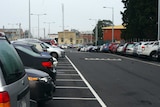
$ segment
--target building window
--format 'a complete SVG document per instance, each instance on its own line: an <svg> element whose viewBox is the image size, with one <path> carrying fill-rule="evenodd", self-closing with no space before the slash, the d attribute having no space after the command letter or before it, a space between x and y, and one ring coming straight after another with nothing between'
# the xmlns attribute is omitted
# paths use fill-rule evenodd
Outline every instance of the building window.
<svg viewBox="0 0 160 107"><path fill-rule="evenodd" d="M61 42L64 42L64 40L65 39L61 38Z"/></svg>
<svg viewBox="0 0 160 107"><path fill-rule="evenodd" d="M73 38L70 38L70 42L73 42Z"/></svg>

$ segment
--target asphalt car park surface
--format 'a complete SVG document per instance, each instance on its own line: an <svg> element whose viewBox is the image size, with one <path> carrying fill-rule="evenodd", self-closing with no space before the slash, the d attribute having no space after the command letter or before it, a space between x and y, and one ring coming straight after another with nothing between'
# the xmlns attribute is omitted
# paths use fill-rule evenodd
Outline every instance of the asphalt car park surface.
<svg viewBox="0 0 160 107"><path fill-rule="evenodd" d="M53 100L46 102L45 105L41 105L44 107L44 106L47 107L76 107L90 107L88 106L95 107L102 107L100 106L104 104L103 103L99 97L92 88L89 84L85 79L75 67L67 58L68 57L66 57L58 60L57 72L56 89L55 94L54 92Z"/></svg>
<svg viewBox="0 0 160 107"><path fill-rule="evenodd" d="M75 106L82 107L89 107L87 106L96 107L159 107L160 103L159 102L159 88L160 90L159 83L160 80L159 75L159 66L160 68L159 62L153 61L149 62L140 58L135 58L118 55L107 53L103 53L77 52L76 50L72 50L66 49L66 58L57 60L59 61L57 69L57 82L56 80L57 89L52 100L47 103L43 107L71 107Z"/></svg>

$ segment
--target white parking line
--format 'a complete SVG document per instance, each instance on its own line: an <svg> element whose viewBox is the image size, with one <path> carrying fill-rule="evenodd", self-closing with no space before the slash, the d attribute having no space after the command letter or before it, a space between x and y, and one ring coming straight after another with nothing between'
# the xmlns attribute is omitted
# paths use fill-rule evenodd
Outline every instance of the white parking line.
<svg viewBox="0 0 160 107"><path fill-rule="evenodd" d="M62 63L58 64L58 66L71 66L71 64L70 63L64 64L60 64Z"/></svg>
<svg viewBox="0 0 160 107"><path fill-rule="evenodd" d="M89 83L84 77L81 73L72 62L67 56L65 56L75 69L85 83L88 87L92 93L98 101L102 107L108 107L106 105L95 91Z"/></svg>
<svg viewBox="0 0 160 107"><path fill-rule="evenodd" d="M74 82L74 81L77 82L82 82L84 80L78 79L56 79L56 81L67 81L71 82L69 81Z"/></svg>
<svg viewBox="0 0 160 107"><path fill-rule="evenodd" d="M90 100L93 101L98 99L95 98L82 98L70 97L53 97L53 100Z"/></svg>
<svg viewBox="0 0 160 107"><path fill-rule="evenodd" d="M63 72L72 71L77 71L73 69L71 70L63 69L59 69L56 71L60 72L58 71L65 71Z"/></svg>
<svg viewBox="0 0 160 107"><path fill-rule="evenodd" d="M58 74L57 72L57 75L66 76L79 76L79 74Z"/></svg>
<svg viewBox="0 0 160 107"><path fill-rule="evenodd" d="M56 86L57 89L90 89L87 87L81 87L69 86Z"/></svg>
<svg viewBox="0 0 160 107"><path fill-rule="evenodd" d="M122 59L118 58L119 59L111 58L84 58L85 60L89 60L93 61L91 60L96 61L94 60L99 61L122 61Z"/></svg>

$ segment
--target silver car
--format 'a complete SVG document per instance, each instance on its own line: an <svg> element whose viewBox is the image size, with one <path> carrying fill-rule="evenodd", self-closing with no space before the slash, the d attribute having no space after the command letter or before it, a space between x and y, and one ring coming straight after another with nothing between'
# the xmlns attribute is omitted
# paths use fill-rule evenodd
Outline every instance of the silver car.
<svg viewBox="0 0 160 107"><path fill-rule="evenodd" d="M20 58L13 47L3 33L0 32L0 107L30 107L30 96L29 83L27 75L24 69L24 67L22 63ZM4 105L6 106L3 106Z"/></svg>

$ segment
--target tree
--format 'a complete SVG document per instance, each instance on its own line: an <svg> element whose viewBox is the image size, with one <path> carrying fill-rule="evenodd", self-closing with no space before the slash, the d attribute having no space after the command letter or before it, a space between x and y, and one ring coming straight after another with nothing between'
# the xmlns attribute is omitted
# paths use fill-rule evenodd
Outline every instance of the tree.
<svg viewBox="0 0 160 107"><path fill-rule="evenodd" d="M122 31L122 33L121 37L126 40L133 39L144 40L142 39L151 40L156 40L157 36L157 32L158 26L157 24L158 20L157 13L158 15L158 0L122 0L122 1L124 4L124 12L121 12L122 16L123 23L122 23L126 28L126 30L124 31Z"/></svg>
<svg viewBox="0 0 160 107"><path fill-rule="evenodd" d="M102 44L100 43L99 42L103 40L103 29L101 28L106 27L107 27L112 25L112 21L108 20L99 20L97 24L98 30L98 42L99 40L98 44ZM96 25L94 29L93 30L93 34L94 32L93 36L97 35L96 34Z"/></svg>

